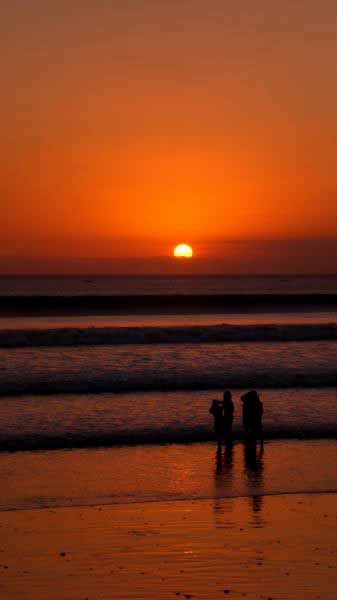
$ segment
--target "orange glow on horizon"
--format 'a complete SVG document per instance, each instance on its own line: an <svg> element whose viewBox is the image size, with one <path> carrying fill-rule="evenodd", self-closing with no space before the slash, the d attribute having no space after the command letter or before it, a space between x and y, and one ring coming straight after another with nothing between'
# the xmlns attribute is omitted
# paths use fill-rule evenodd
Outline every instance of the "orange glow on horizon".
<svg viewBox="0 0 337 600"><path fill-rule="evenodd" d="M334 77L337 40L330 27L337 19L337 6L332 3L328 11L312 2L304 7L288 0L282 6L275 0L263 0L260 8L249 2L246 9L214 0L209 7L202 2L177 4L147 1L98 3L73 1L71 15L65 0L29 3L8 3L0 26L2 53L6 58L2 76L2 134L0 142L1 180L0 220L3 225L0 252L0 272L99 269L87 261L101 261L102 269L124 271L124 261L138 260L135 270L200 269L205 273L217 270L229 272L335 272L337 268L337 186L336 181L337 85ZM172 261L173 244L187 238L195 251L192 261ZM79 259L84 266L69 265ZM292 241L300 241L300 250Z"/></svg>

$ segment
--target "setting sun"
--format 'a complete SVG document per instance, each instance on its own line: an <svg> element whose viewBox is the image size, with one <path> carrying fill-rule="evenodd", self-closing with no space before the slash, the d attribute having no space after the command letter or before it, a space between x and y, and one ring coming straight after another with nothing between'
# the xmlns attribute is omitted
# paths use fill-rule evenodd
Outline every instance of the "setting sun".
<svg viewBox="0 0 337 600"><path fill-rule="evenodd" d="M191 246L187 244L183 243L182 244L178 244L174 249L173 253L175 257L180 258L191 258L193 255L193 250Z"/></svg>

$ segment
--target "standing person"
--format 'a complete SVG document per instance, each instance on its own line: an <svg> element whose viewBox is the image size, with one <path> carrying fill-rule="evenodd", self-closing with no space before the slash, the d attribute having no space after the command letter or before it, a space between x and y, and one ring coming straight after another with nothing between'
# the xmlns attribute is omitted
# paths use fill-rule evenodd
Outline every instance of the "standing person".
<svg viewBox="0 0 337 600"><path fill-rule="evenodd" d="M223 440L224 434L224 418L223 405L222 401L218 400L213 400L211 406L209 410L210 414L212 414L214 419L214 430L215 434L218 444L218 448L220 448Z"/></svg>
<svg viewBox="0 0 337 600"><path fill-rule="evenodd" d="M234 413L234 405L231 392L228 390L226 390L223 395L223 403L224 425L224 436L227 443L231 443L232 439L232 428Z"/></svg>
<svg viewBox="0 0 337 600"><path fill-rule="evenodd" d="M263 427L262 422L263 410L263 404L259 396L256 391L254 391L255 397L256 406L255 421L255 436L257 440L257 437L260 441L262 445L263 443Z"/></svg>
<svg viewBox="0 0 337 600"><path fill-rule="evenodd" d="M263 404L260 399L259 396L255 390L253 390L241 396L242 406L242 420L246 438L251 437L255 440L259 438L261 442L263 441L262 436L262 426Z"/></svg>
<svg viewBox="0 0 337 600"><path fill-rule="evenodd" d="M252 417L251 416L252 411L251 406L249 394L249 392L241 396L242 406L242 423L246 439L248 437L251 430Z"/></svg>

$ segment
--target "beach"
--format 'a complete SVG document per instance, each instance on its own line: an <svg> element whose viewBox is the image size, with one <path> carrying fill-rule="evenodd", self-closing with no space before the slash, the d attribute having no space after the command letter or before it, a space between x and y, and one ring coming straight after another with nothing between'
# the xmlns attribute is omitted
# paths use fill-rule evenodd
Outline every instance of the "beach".
<svg viewBox="0 0 337 600"><path fill-rule="evenodd" d="M250 598L294 600L337 600L337 489L336 466L337 434L336 374L337 278L318 279L242 278L141 279L95 279L96 296L87 301L91 280L52 278L14 278L0 282L12 315L3 310L0 317L0 532L0 600L110 600ZM209 407L228 387L232 390L234 406L233 442L218 452ZM241 396L251 388L257 389L264 406L264 444L244 440ZM42 295L49 292L53 311L39 305ZM179 296L179 311L174 301L183 284L189 286L190 295ZM141 315L137 308L140 296L151 312ZM113 309L100 315L99 303L110 303ZM23 311L17 307L23 293L29 300ZM249 293L235 308L234 303L245 287ZM202 294L205 312L200 312L200 300L192 295ZM222 302L226 293L230 312ZM132 292L125 304L125 293Z"/></svg>
<svg viewBox="0 0 337 600"><path fill-rule="evenodd" d="M1 571L0 596L9 600L58 600L139 599L204 599L235 598L301 600L335 600L337 587L337 552L336 533L337 523L336 494L298 494L265 497L146 503L128 505L77 507L0 513L1 539Z"/></svg>
<svg viewBox="0 0 337 600"><path fill-rule="evenodd" d="M219 454L214 443L156 445L59 451L1 453L0 458L0 473L7 476L0 513L1 544L0 551L0 597L10 600L143 599L198 598L206 600L215 598L312 599L336 600L337 583L337 493L335 473L336 440L275 440L256 447L237 442L231 450L224 450Z"/></svg>
<svg viewBox="0 0 337 600"><path fill-rule="evenodd" d="M337 79L337 2L251 1L58 0L2 1L0 12L1 79L0 322L0 600L337 600Z"/></svg>
<svg viewBox="0 0 337 600"><path fill-rule="evenodd" d="M125 444L113 447L95 447L89 448L7 452L0 453L0 471L2 482L0 511L60 508L64 507L121 504L151 503L162 502L247 497L263 498L270 495L304 493L337 493L336 470L337 439L276 439L265 442L264 446L235 442L231 448L223 449L219 457L216 442L150 444Z"/></svg>

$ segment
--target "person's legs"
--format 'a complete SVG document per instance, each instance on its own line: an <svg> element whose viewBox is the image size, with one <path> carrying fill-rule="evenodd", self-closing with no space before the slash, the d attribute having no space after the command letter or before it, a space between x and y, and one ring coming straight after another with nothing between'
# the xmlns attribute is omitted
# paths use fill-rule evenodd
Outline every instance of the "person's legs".
<svg viewBox="0 0 337 600"><path fill-rule="evenodd" d="M223 434L222 430L221 425L220 423L215 423L214 431L215 433L215 437L217 442L218 448L220 448L221 450L223 438Z"/></svg>
<svg viewBox="0 0 337 600"><path fill-rule="evenodd" d="M224 435L225 443L228 444L232 444L233 439L232 432L232 420L228 420L225 425L225 437Z"/></svg>
<svg viewBox="0 0 337 600"><path fill-rule="evenodd" d="M261 442L259 443L263 444L263 429L261 420L257 419L254 423L253 429L253 433L255 440Z"/></svg>

